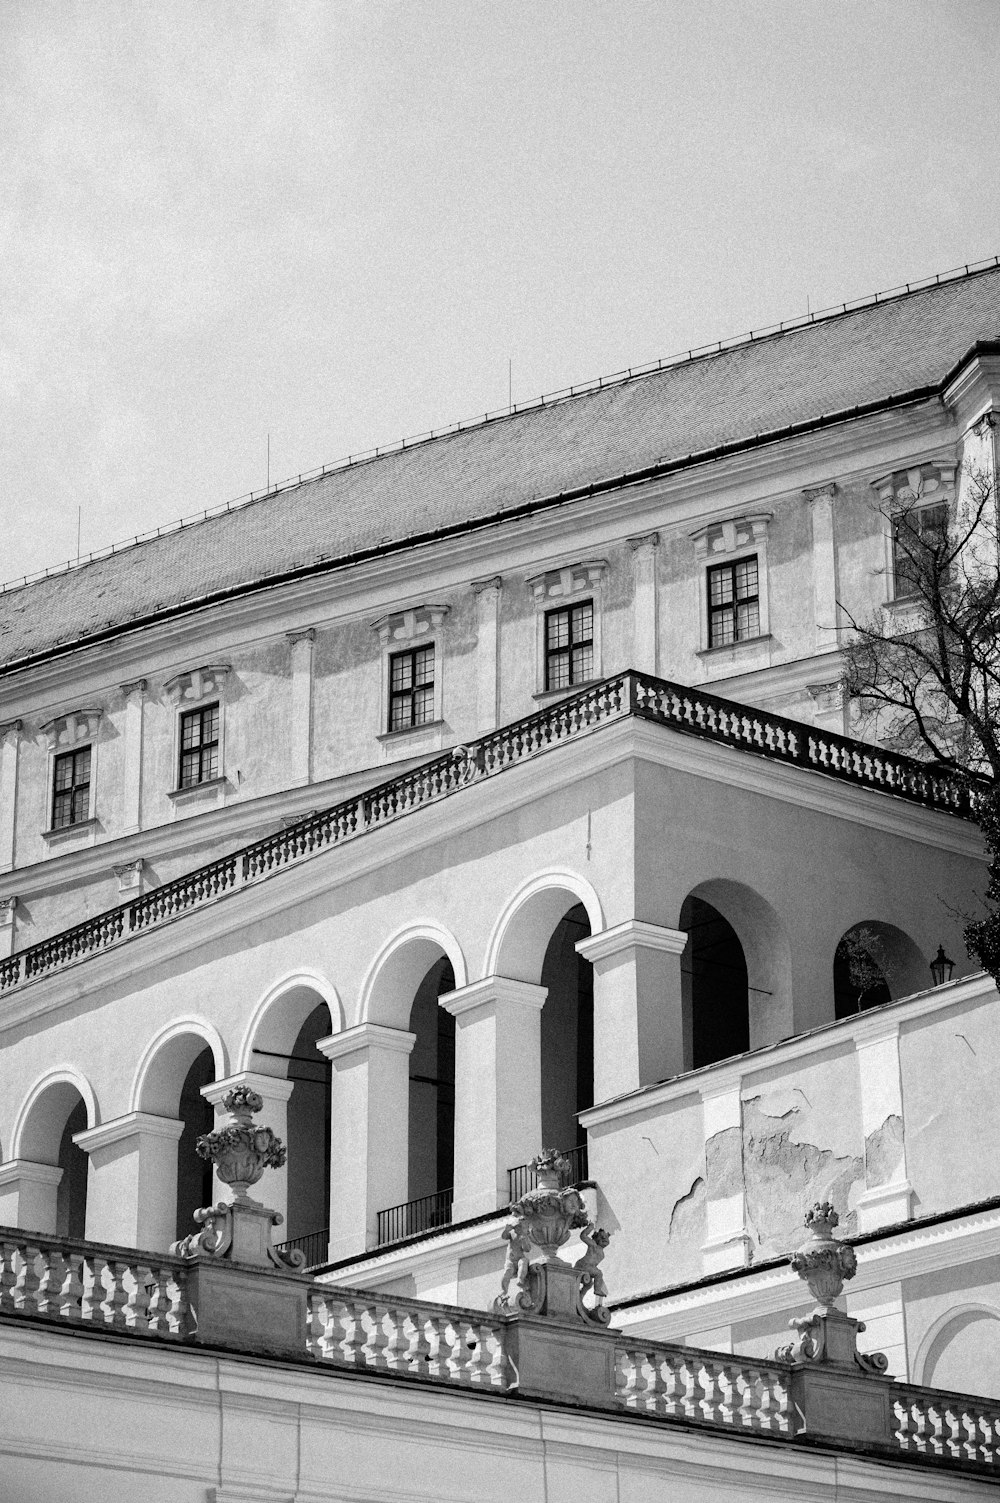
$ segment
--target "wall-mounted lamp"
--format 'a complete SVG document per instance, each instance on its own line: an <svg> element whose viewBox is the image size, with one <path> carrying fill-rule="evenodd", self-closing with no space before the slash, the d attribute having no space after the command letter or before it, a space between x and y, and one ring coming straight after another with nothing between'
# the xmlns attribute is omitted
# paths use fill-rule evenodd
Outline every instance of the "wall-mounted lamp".
<svg viewBox="0 0 1000 1503"><path fill-rule="evenodd" d="M951 980L955 963L945 954L943 946L939 944L936 956L930 963L934 987L940 986Z"/></svg>

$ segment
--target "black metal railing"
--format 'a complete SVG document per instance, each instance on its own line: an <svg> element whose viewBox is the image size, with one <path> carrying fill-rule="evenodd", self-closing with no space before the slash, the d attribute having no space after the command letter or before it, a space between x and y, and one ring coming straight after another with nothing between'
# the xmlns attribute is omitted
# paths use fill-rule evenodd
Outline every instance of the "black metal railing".
<svg viewBox="0 0 1000 1503"><path fill-rule="evenodd" d="M378 1212L377 1243L380 1247L393 1242L450 1224L452 1219L453 1189L447 1190L406 1202Z"/></svg>
<svg viewBox="0 0 1000 1503"><path fill-rule="evenodd" d="M293 1238L277 1245L279 1251L288 1252L294 1250L301 1250L305 1256L305 1267L310 1268L328 1261L329 1232L326 1228L322 1229Z"/></svg>
<svg viewBox="0 0 1000 1503"><path fill-rule="evenodd" d="M695 689L630 670L597 683L549 707L448 752L210 864L194 870L126 904L104 912L0 961L0 993L89 957L271 876L274 872L359 837L379 827L611 723L633 717L767 759L788 764L967 819L974 819L982 785L977 779Z"/></svg>
<svg viewBox="0 0 1000 1503"><path fill-rule="evenodd" d="M586 1143L572 1149L558 1150L569 1166L562 1173L562 1187L579 1185L588 1179L588 1152ZM532 1162L508 1169L509 1198L511 1203L517 1201L528 1191L537 1187L537 1176Z"/></svg>

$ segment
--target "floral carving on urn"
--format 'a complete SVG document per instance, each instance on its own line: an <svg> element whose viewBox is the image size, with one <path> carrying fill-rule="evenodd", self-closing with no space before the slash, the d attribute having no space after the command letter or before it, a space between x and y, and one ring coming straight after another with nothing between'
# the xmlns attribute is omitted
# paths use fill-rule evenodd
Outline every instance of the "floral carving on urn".
<svg viewBox="0 0 1000 1503"><path fill-rule="evenodd" d="M213 1163L219 1179L234 1190L237 1201L246 1201L248 1186L256 1184L267 1168L281 1168L286 1162L285 1146L269 1127L262 1127L252 1122L253 1115L263 1109L263 1097L246 1085L237 1085L223 1097L223 1104L233 1117L233 1122L221 1129L199 1137L196 1143L196 1151L200 1157Z"/></svg>
<svg viewBox="0 0 1000 1503"><path fill-rule="evenodd" d="M790 1266L806 1282L813 1297L828 1311L842 1293L844 1284L855 1276L858 1262L853 1247L834 1238L833 1230L839 1223L839 1217L831 1202L817 1202L806 1213L803 1221L810 1233L800 1248L791 1255Z"/></svg>
<svg viewBox="0 0 1000 1503"><path fill-rule="evenodd" d="M532 1162L537 1184L509 1207L513 1219L500 1234L508 1246L500 1293L493 1306L501 1314L529 1313L566 1316L606 1325L610 1317L602 1302L607 1293L598 1265L609 1242L609 1234L594 1227L578 1189L563 1184L571 1165L557 1150L544 1150ZM575 1267L561 1260L557 1254L575 1231L579 1231L587 1251ZM582 1295L591 1291L596 1302L585 1306ZM543 1259L531 1262L532 1251L542 1252Z"/></svg>

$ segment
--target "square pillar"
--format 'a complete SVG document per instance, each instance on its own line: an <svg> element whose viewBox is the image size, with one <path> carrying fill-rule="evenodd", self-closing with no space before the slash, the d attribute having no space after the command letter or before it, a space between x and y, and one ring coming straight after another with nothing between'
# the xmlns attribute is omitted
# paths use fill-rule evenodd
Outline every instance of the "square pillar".
<svg viewBox="0 0 1000 1503"><path fill-rule="evenodd" d="M577 943L576 950L594 966L594 1094L595 1104L682 1072L685 1067L684 1030L680 957L688 941L686 932L632 919Z"/></svg>
<svg viewBox="0 0 1000 1503"><path fill-rule="evenodd" d="M57 1233L57 1194L64 1170L55 1166L22 1159L14 1159L0 1166L0 1225L6 1225L51 1236Z"/></svg>
<svg viewBox="0 0 1000 1503"><path fill-rule="evenodd" d="M815 653L834 652L838 646L838 599L837 561L834 528L833 503L836 487L832 482L824 486L806 489L803 493L811 512L813 550L812 554L814 646Z"/></svg>
<svg viewBox="0 0 1000 1503"><path fill-rule="evenodd" d="M269 1126L287 1148L287 1103L295 1084L284 1077L266 1075L251 1071L240 1071L220 1081L214 1081L201 1088L201 1095L215 1107L216 1129L229 1125L229 1113L222 1103L224 1097L237 1085L244 1085L262 1096L264 1104L258 1118L260 1126ZM279 1244L283 1239L280 1227L287 1219L287 1163L281 1169L267 1169L262 1198L258 1196L256 1186L249 1192L255 1198L261 1198L268 1207L280 1213L284 1221L275 1228L274 1241ZM229 1190L213 1171L213 1203L229 1198Z"/></svg>
<svg viewBox="0 0 1000 1503"><path fill-rule="evenodd" d="M377 1212L405 1202L408 1197L408 1145L409 1057L417 1037L412 1033L371 1023L364 1023L317 1042L317 1049L332 1062L331 1099L330 1261L352 1255L377 1245Z"/></svg>
<svg viewBox="0 0 1000 1503"><path fill-rule="evenodd" d="M144 678L120 685L124 700L122 795L123 803L123 822L121 834L137 833L141 826L142 755L144 704L147 682Z"/></svg>
<svg viewBox="0 0 1000 1503"><path fill-rule="evenodd" d="M0 725L0 871L9 871L14 867L18 758L22 722L18 719Z"/></svg>
<svg viewBox="0 0 1000 1503"><path fill-rule="evenodd" d="M907 1177L901 1074L899 1056L899 1019L874 1012L855 1028L855 1047L858 1064L860 1105L865 1147L865 1190L857 1203L858 1231L866 1232L912 1219L914 1189Z"/></svg>
<svg viewBox="0 0 1000 1503"><path fill-rule="evenodd" d="M540 1016L547 992L543 987L495 975L440 997L439 1004L456 1019L455 1052L455 1180L453 1218L455 1222L495 1210L509 1202L507 1169L526 1163L541 1151L541 1079Z"/></svg>
<svg viewBox="0 0 1000 1503"><path fill-rule="evenodd" d="M477 614L476 637L476 706L475 735L481 735L499 726L499 677L498 664L499 642L499 617L502 582L500 575L473 582L471 588L476 596Z"/></svg>
<svg viewBox="0 0 1000 1503"><path fill-rule="evenodd" d="M706 1158L706 1240L702 1247L703 1273L710 1274L747 1266L750 1260L751 1241L746 1226L746 1206L742 1143L741 1085L738 1075L727 1080L706 1082L701 1092Z"/></svg>
<svg viewBox="0 0 1000 1503"><path fill-rule="evenodd" d="M134 1112L74 1135L73 1140L90 1155L87 1198L86 1237L91 1240L153 1251L166 1251L175 1237L177 1208L177 1144L185 1126L181 1120Z"/></svg>

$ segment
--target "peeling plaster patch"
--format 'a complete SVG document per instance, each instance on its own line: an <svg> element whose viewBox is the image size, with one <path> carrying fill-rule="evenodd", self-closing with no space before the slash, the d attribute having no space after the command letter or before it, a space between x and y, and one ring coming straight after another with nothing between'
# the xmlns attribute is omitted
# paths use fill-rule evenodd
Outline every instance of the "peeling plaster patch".
<svg viewBox="0 0 1000 1503"><path fill-rule="evenodd" d="M798 1087L781 1090L777 1090L765 1096L750 1098L757 1102L761 1113L769 1117L782 1119L794 1114L800 1109L801 1102L810 1105L804 1094Z"/></svg>
<svg viewBox="0 0 1000 1503"><path fill-rule="evenodd" d="M706 1180L712 1200L722 1199L743 1193L742 1138L740 1127L733 1126L715 1134L706 1141Z"/></svg>
<svg viewBox="0 0 1000 1503"><path fill-rule="evenodd" d="M856 1229L856 1214L849 1210L852 1191L864 1189L864 1158L839 1155L809 1142L794 1142L791 1136L798 1110L787 1125L760 1109L757 1099L745 1101L743 1146L748 1226L753 1225L759 1241L758 1258L786 1254L803 1240L802 1217L807 1206L818 1200L830 1200L841 1214L842 1235L851 1235ZM775 1131L776 1119L784 1124Z"/></svg>
<svg viewBox="0 0 1000 1503"><path fill-rule="evenodd" d="M668 1240L676 1239L699 1247L704 1238L705 1204L706 1197L705 1182L699 1175L693 1182L688 1192L676 1201L671 1212L668 1234Z"/></svg>
<svg viewBox="0 0 1000 1503"><path fill-rule="evenodd" d="M867 1184L872 1187L890 1183L897 1178L897 1171L903 1160L903 1123L899 1114L890 1114L878 1129L867 1136L865 1144L865 1163Z"/></svg>

